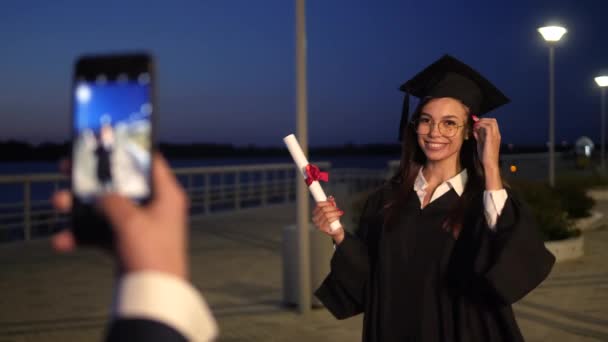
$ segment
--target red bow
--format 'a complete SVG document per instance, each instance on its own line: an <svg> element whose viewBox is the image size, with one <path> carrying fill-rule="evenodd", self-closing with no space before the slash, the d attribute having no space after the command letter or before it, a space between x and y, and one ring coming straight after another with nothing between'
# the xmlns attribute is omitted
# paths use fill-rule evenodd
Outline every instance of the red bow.
<svg viewBox="0 0 608 342"><path fill-rule="evenodd" d="M327 182L329 179L329 174L326 172L321 172L319 168L319 167L313 164L308 164L305 169L307 178L305 180L305 181L308 187L309 186L315 181L322 181Z"/></svg>

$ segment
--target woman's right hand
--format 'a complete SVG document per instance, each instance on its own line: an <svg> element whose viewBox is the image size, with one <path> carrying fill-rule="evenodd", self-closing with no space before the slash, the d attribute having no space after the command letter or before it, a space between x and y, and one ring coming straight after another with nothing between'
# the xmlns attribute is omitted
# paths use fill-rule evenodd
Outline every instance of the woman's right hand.
<svg viewBox="0 0 608 342"><path fill-rule="evenodd" d="M336 244L340 244L344 238L344 230L342 227L333 231L330 229L330 223L339 219L345 213L337 207L334 199L330 196L327 201L317 202L317 206L313 211L313 222L317 228L317 229L333 238Z"/></svg>

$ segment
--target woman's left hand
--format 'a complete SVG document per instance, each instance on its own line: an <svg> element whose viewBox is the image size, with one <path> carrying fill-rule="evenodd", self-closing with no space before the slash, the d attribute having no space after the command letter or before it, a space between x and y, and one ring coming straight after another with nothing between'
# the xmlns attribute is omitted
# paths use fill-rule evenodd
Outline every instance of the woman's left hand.
<svg viewBox="0 0 608 342"><path fill-rule="evenodd" d="M501 137L497 121L495 118L480 118L474 123L473 134L477 142L478 155L484 169L499 169L499 154L501 141Z"/></svg>

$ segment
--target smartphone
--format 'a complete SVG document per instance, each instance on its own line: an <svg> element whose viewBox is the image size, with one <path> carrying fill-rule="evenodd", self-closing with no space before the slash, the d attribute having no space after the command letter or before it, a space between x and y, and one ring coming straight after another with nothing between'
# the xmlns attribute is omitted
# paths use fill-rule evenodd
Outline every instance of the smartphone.
<svg viewBox="0 0 608 342"><path fill-rule="evenodd" d="M156 114L154 61L150 55L143 53L131 54L101 55L82 56L75 62L72 85L72 157L71 180L73 201L72 218L72 231L79 244L111 247L113 243L113 233L107 220L96 208L96 203L99 197L108 193L117 193L127 197L141 205L145 205L151 198L153 193L151 172L152 154L155 143L155 118Z"/></svg>

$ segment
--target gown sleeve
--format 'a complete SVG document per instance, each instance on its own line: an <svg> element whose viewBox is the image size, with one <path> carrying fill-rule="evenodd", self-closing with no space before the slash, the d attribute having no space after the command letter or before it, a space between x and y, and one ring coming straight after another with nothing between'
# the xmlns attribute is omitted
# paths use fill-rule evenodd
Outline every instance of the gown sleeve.
<svg viewBox="0 0 608 342"><path fill-rule="evenodd" d="M484 300L493 299L507 306L516 302L538 286L549 275L556 258L547 250L534 219L526 205L509 190L508 196L501 214L497 220L495 230L490 230L485 219L478 220L476 232L477 234L475 246L477 251L473 257L473 275L477 290L484 294Z"/></svg>
<svg viewBox="0 0 608 342"><path fill-rule="evenodd" d="M368 248L370 226L372 226L374 213L372 201L368 198L364 207L357 230L353 233L345 232L344 240L337 246L330 263L331 270L321 285L315 292L316 296L337 319L344 319L356 315L364 311L367 285L370 277L370 252Z"/></svg>

